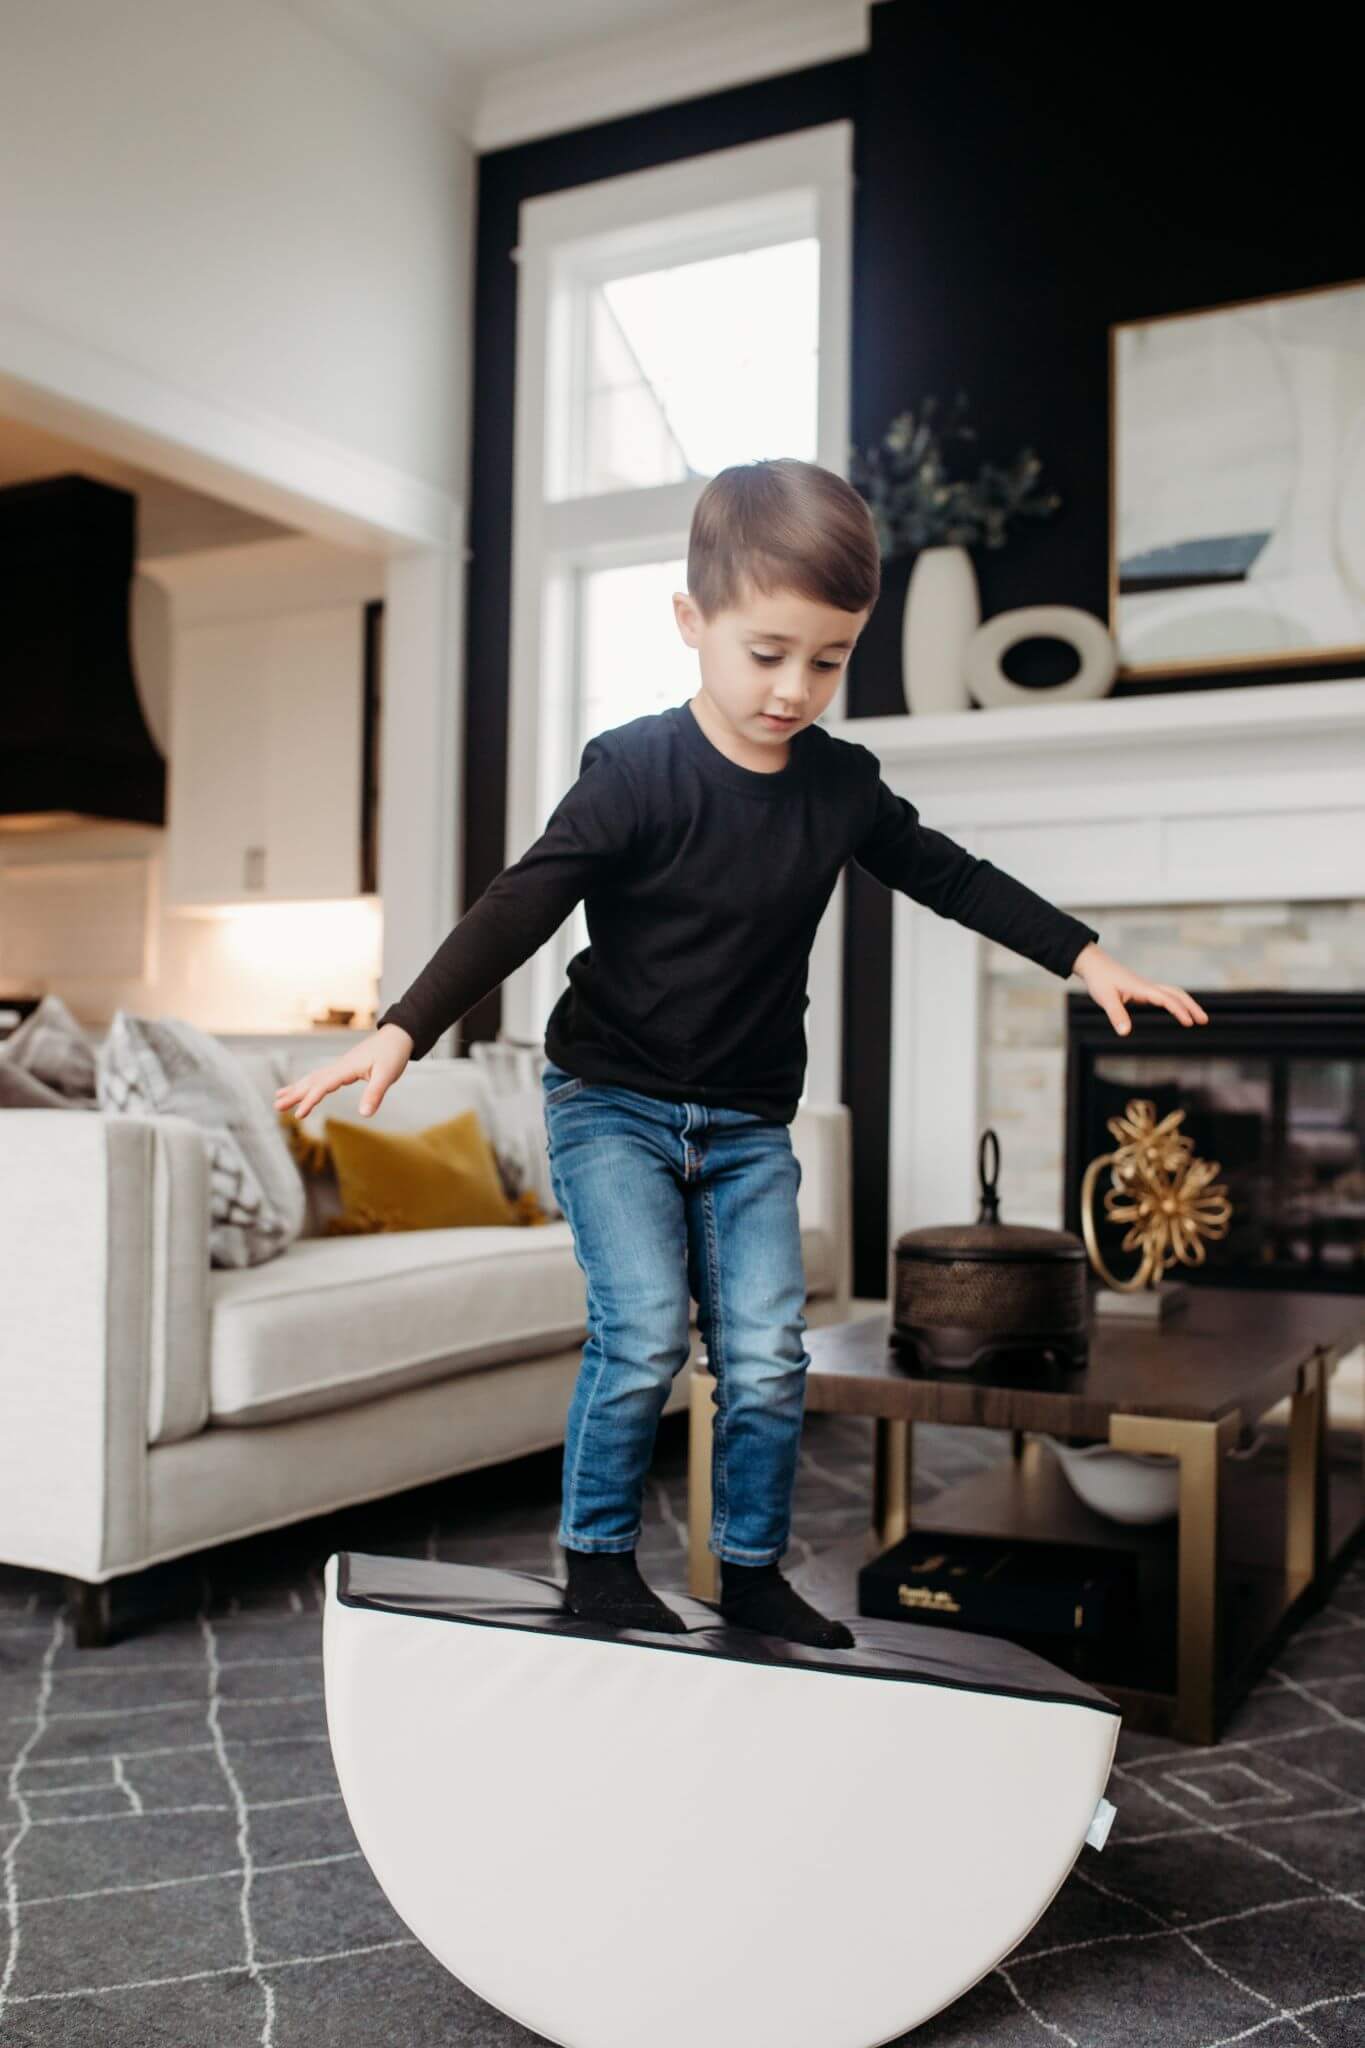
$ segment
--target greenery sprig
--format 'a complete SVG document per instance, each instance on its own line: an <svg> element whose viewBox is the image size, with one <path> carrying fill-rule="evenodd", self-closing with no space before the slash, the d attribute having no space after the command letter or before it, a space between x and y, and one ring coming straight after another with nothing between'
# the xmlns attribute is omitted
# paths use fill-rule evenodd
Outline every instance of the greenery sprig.
<svg viewBox="0 0 1365 2048"><path fill-rule="evenodd" d="M1012 517L1048 517L1062 502L1057 492L1036 489L1042 464L1032 449L1025 447L1007 467L982 459L974 476L949 476L946 444L951 441L976 442L976 430L966 421L968 398L960 389L941 427L935 421L939 401L932 394L923 400L918 418L908 409L894 417L878 445L864 452L851 447L849 479L867 502L875 523L883 559L935 544L1003 546Z"/></svg>

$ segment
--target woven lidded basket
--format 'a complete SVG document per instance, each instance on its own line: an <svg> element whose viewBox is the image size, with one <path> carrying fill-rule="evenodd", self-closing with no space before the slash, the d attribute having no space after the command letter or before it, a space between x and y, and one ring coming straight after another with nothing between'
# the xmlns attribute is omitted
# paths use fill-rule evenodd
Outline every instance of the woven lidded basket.
<svg viewBox="0 0 1365 2048"><path fill-rule="evenodd" d="M895 1291L891 1342L915 1350L918 1364L966 1371L1003 1360L1083 1368L1089 1356L1085 1245L1073 1232L1026 1225L1012 1226L1000 1221L996 1183L999 1171L999 1141L994 1129L986 1130L980 1144L981 1211L977 1222L921 1227L902 1234L895 1244ZM985 1161L988 1142L994 1149L994 1162L988 1178Z"/></svg>

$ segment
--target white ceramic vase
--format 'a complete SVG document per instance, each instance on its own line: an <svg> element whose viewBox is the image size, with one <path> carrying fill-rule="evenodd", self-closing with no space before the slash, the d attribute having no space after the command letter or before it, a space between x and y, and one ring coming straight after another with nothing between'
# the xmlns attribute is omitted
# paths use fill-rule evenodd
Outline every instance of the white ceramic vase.
<svg viewBox="0 0 1365 2048"><path fill-rule="evenodd" d="M942 543L919 551L908 582L902 627L902 674L907 710L914 714L965 711L971 707L966 678L966 649L981 622L980 597L973 564L966 546Z"/></svg>

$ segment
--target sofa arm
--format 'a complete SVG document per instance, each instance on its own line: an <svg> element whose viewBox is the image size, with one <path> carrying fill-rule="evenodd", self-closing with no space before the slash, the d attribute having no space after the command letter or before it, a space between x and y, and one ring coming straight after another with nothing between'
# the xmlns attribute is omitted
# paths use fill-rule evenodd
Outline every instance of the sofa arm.
<svg viewBox="0 0 1365 2048"><path fill-rule="evenodd" d="M5 1110L0 1117L0 1251L6 1275L0 1293L0 1382L3 1386L4 1426L0 1431L0 1559L96 1582L140 1563L144 1547L145 1460L149 1443L196 1433L207 1421L208 1151L197 1128L181 1117L127 1118L93 1111Z"/></svg>
<svg viewBox="0 0 1365 2048"><path fill-rule="evenodd" d="M799 1218L802 1229L819 1228L829 1236L833 1249L834 1271L833 1304L840 1317L848 1315L851 1306L853 1248L852 1244L851 1147L852 1115L847 1104L800 1104L791 1127L792 1145L803 1169L798 1201Z"/></svg>

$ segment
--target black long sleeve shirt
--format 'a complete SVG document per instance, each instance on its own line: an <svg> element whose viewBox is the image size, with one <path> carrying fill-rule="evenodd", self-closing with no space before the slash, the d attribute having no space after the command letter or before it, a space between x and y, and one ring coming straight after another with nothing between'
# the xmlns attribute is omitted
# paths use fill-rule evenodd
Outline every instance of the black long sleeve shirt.
<svg viewBox="0 0 1365 2048"><path fill-rule="evenodd" d="M916 806L887 787L872 751L811 724L792 737L784 769L762 773L734 762L706 735L688 704L641 716L593 737L583 750L579 774L531 848L494 878L401 997L378 1020L405 1028L420 1059L444 1032L546 942L582 898L590 943L567 963L567 983L546 1024L548 1058L574 1074L672 1100L738 1108L790 1123L805 1083L808 962L816 931L843 867L850 857L882 882L1066 978L1081 948L1099 933L920 819Z"/></svg>

